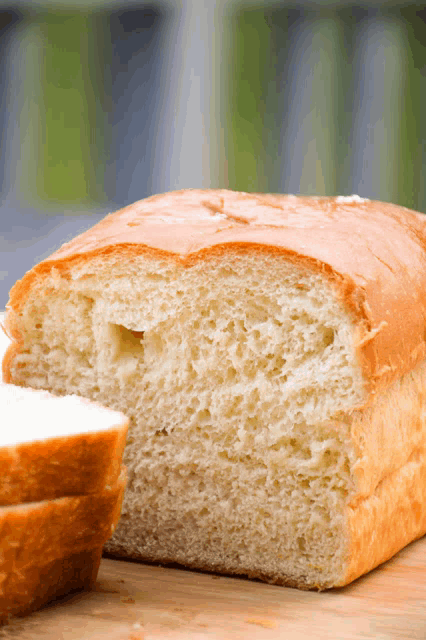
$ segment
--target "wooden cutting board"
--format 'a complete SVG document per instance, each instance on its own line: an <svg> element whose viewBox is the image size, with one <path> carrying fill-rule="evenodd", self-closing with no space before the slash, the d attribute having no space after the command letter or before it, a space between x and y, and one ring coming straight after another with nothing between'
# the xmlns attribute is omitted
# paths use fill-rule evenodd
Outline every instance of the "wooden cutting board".
<svg viewBox="0 0 426 640"><path fill-rule="evenodd" d="M347 587L320 593L299 591L246 580L103 558L95 590L67 597L5 628L6 638L28 640L147 640L155 639L187 640L367 640L426 640L426 538L410 545L389 562Z"/></svg>
<svg viewBox="0 0 426 640"><path fill-rule="evenodd" d="M189 640L401 640L426 640L426 537L409 545L390 561L347 587L320 593L299 591L248 580L106 558L102 560L96 587L93 591L70 595L25 618L15 621L0 630L0 637L21 640L146 640L154 639ZM0 358L8 342L0 333Z"/></svg>

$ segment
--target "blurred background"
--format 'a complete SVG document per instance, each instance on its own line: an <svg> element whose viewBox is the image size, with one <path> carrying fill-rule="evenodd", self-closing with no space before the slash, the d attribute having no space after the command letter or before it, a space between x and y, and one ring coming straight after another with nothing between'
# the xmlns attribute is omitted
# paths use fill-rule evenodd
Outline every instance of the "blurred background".
<svg viewBox="0 0 426 640"><path fill-rule="evenodd" d="M11 285L36 263L109 212L154 193L189 187L221 187L249 191L331 195L356 193L365 197L389 201L426 212L426 46L426 4L407 2L291 2L243 0L161 0L150 2L99 0L0 0L0 163L0 309L4 308Z"/></svg>

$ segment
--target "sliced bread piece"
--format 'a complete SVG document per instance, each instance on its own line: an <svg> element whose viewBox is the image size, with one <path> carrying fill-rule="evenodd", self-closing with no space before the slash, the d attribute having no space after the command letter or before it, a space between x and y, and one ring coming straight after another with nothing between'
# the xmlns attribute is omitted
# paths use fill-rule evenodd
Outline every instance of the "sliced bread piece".
<svg viewBox="0 0 426 640"><path fill-rule="evenodd" d="M84 496L62 498L0 508L0 621L5 622L10 616L23 615L35 610L54 599L73 591L91 588L95 582L100 562L103 544L111 536L118 521L126 482L126 475L124 467L115 485L95 494Z"/></svg>
<svg viewBox="0 0 426 640"><path fill-rule="evenodd" d="M79 496L101 492L107 485L115 485L120 474L122 458L128 426L128 419L122 414L77 396L58 397L46 391L38 391L0 382L0 506L45 500L68 496Z"/></svg>
<svg viewBox="0 0 426 640"><path fill-rule="evenodd" d="M404 208L354 197L318 198L192 190L151 197L112 215L35 267L12 290L5 324L13 343L2 362L6 379L17 384L92 398L129 415L131 423L124 459L130 471L121 521L106 549L118 555L250 575L281 584L320 589L345 584L373 568L426 531L426 432L425 409L426 369L426 226L421 216Z"/></svg>

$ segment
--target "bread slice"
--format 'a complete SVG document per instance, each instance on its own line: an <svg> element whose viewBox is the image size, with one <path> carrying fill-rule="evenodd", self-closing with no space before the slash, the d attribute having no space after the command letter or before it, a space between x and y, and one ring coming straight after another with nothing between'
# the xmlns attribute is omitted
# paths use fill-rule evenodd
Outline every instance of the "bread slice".
<svg viewBox="0 0 426 640"><path fill-rule="evenodd" d="M110 537L118 521L126 480L124 467L115 485L93 495L63 498L0 508L0 622L6 622L10 616L24 615L41 607L54 599L74 591L90 588L95 582L105 541Z"/></svg>
<svg viewBox="0 0 426 640"><path fill-rule="evenodd" d="M69 496L79 496L98 493L107 487L116 485L121 471L121 465L129 421L124 415L77 396L57 397L49 392L23 388L10 384L0 383L1 427L0 434L0 506L45 500Z"/></svg>
<svg viewBox="0 0 426 640"><path fill-rule="evenodd" d="M2 362L6 380L19 385L48 389L59 395L76 393L124 412L132 421L124 457L130 475L120 524L106 548L113 554L252 576L280 584L319 589L343 585L376 566L426 531L425 383L426 369L426 228L422 216L401 207L354 197L320 198L236 193L224 190L188 190L149 198L110 216L32 269L11 291L5 326L14 343Z"/></svg>

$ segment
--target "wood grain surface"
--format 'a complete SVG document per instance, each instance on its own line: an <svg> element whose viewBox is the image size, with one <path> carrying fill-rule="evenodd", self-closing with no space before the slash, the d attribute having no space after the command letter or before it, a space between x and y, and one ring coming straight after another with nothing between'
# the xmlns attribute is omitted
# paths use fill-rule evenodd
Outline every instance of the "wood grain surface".
<svg viewBox="0 0 426 640"><path fill-rule="evenodd" d="M103 558L95 590L68 596L21 620L15 620L0 632L0 637L23 640L147 640L155 639L187 640L241 640L245 639L286 640L334 639L351 640L426 640L426 538L411 544L390 561L347 587L320 593L300 591L242 579Z"/></svg>
<svg viewBox="0 0 426 640"><path fill-rule="evenodd" d="M385 564L346 587L321 593L300 591L233 577L219 576L176 568L156 566L107 558L102 560L96 587L93 591L70 595L25 618L13 620L10 624L0 629L0 638L15 640L232 640L367 640L426 640L426 537L411 544ZM8 342L0 330L0 358Z"/></svg>

